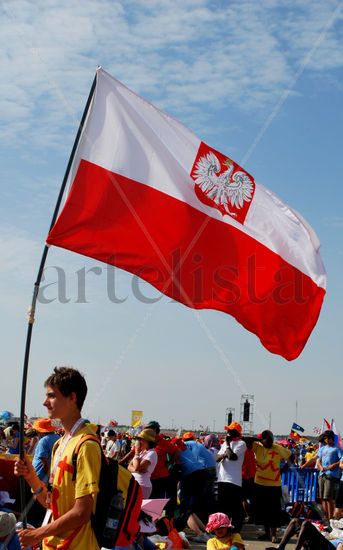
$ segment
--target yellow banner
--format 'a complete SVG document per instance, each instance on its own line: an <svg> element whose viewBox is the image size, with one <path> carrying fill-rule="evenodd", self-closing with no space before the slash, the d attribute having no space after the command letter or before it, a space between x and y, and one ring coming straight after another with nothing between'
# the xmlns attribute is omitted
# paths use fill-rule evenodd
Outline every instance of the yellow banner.
<svg viewBox="0 0 343 550"><path fill-rule="evenodd" d="M134 428L136 428L142 425L143 417L143 411L136 410L132 410L131 422L131 426Z"/></svg>

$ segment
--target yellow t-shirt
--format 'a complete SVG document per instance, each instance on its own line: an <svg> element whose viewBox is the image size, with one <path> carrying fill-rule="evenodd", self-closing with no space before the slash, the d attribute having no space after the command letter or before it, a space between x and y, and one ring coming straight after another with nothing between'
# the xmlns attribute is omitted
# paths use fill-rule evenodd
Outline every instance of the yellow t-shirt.
<svg viewBox="0 0 343 550"><path fill-rule="evenodd" d="M100 446L94 441L86 441L80 447L77 458L77 472L75 481L72 480L73 471L72 456L76 445L84 434L95 434L86 424L70 439L66 446L58 463L54 478L51 499L52 520L54 520L62 516L72 508L76 499L89 494L93 495L94 501L93 511L95 510L96 500L96 495L99 490L98 486L101 463ZM43 550L100 550L95 537L90 520L88 523L79 528L67 532L63 538L55 536L44 539L43 544ZM53 449L52 464L54 464L54 458L58 450L58 446ZM58 444L63 446L63 441Z"/></svg>
<svg viewBox="0 0 343 550"><path fill-rule="evenodd" d="M282 459L288 459L291 454L291 451L277 444L273 444L271 448L266 448L259 442L253 442L253 448L256 458L256 466L255 483L260 485L278 487L276 486L281 486L281 480L280 463Z"/></svg>
<svg viewBox="0 0 343 550"><path fill-rule="evenodd" d="M314 451L307 452L305 455L305 460L306 462L310 460L315 459L317 454L317 450L312 450Z"/></svg>
<svg viewBox="0 0 343 550"><path fill-rule="evenodd" d="M226 550L230 548L234 544L243 549L245 548L244 542L241 537L239 533L231 533L225 537L221 539L215 537L208 540L207 543L206 550Z"/></svg>

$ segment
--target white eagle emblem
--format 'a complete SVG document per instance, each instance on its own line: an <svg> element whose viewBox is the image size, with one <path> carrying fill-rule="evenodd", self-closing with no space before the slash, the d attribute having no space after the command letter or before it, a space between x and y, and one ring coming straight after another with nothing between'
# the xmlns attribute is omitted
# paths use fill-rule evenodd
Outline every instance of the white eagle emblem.
<svg viewBox="0 0 343 550"><path fill-rule="evenodd" d="M215 154L211 151L200 158L197 162L192 176L196 184L200 189L214 204L213 206L220 210L223 214L227 214L237 218L237 213L230 210L230 207L238 210L242 208L245 202L250 202L254 192L254 183L245 171L239 170L234 171L234 162L228 158L222 163L228 168L220 174L222 167L220 162Z"/></svg>

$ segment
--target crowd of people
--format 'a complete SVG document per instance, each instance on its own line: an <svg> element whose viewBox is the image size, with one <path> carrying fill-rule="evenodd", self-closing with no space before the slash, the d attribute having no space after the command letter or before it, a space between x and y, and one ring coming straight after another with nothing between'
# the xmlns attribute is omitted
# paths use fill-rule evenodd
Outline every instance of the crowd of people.
<svg viewBox="0 0 343 550"><path fill-rule="evenodd" d="M99 487L101 452L111 461L116 461L127 469L139 484L143 499L167 499L164 514L173 530L182 531L186 526L194 532L193 541L207 544L208 550L240 549L245 547L241 534L244 522L254 522L263 528L259 538L278 545L283 550L292 536L298 534L297 550L306 547L314 549L339 547L339 537L332 543L325 531L320 532L317 525L298 514L293 520L282 508L282 470L293 466L317 468L319 474L318 487L318 498L322 506L324 526L334 517L338 522L343 516L343 454L334 443L334 434L329 430L321 435L319 447L311 444L306 449L291 442L281 445L275 442L271 430L264 430L258 437L244 437L239 422L230 422L222 436L214 434L198 437L192 432L186 432L176 438L162 434L159 422L154 420L145 425L138 434L118 433L112 428L105 430L82 419L81 410L88 390L84 377L75 369L61 367L56 369L45 382L47 418L37 419L25 432L25 457L14 461L15 476L22 476L30 487L33 497L45 511L45 519L41 525L42 516L35 516L32 528L21 529L12 539L10 550L20 541L21 548L32 548L40 544L46 549L98 549L90 521ZM19 448L19 426L14 423L0 431L1 451L17 455ZM77 478L73 480L73 453L76 445L85 434L98 434L99 444L90 439L81 446L77 458ZM11 524L13 532L13 515L5 506L0 513L0 549L2 532ZM290 521L281 541L278 540L278 528ZM57 418L61 424L58 430L54 422Z"/></svg>

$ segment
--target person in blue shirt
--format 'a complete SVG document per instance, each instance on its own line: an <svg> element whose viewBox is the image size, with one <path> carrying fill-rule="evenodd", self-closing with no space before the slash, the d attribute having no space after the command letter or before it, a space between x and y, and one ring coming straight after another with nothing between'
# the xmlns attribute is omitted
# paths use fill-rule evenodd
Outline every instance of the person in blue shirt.
<svg viewBox="0 0 343 550"><path fill-rule="evenodd" d="M339 519L343 518L343 457L342 457L339 465L341 473L341 477L340 479L338 491L336 496L335 509L335 514L334 512L335 519Z"/></svg>
<svg viewBox="0 0 343 550"><path fill-rule="evenodd" d="M47 485L49 476L52 450L55 443L59 438L59 434L55 433L55 428L52 424L50 418L39 418L33 423L33 427L39 436L39 440L35 448L32 463L39 479ZM33 524L37 526L41 525L45 514L45 509L36 501L30 511L30 518Z"/></svg>
<svg viewBox="0 0 343 550"><path fill-rule="evenodd" d="M335 436L333 430L327 430L322 434L322 438L325 444L318 450L317 457L317 466L320 472L318 481L319 495L325 516L329 520L334 518L335 500L341 473L339 466L342 455L342 451L334 443Z"/></svg>
<svg viewBox="0 0 343 550"><path fill-rule="evenodd" d="M216 469L216 461L212 453L207 450L205 446L198 442L193 439L193 433L192 435L192 439L185 439L185 436L190 435L192 432L186 432L183 437L183 441L186 443L186 448L179 457L179 461L181 465L183 476L186 476L198 470L207 469Z"/></svg>
<svg viewBox="0 0 343 550"><path fill-rule="evenodd" d="M190 432L186 432L183 436L184 447L178 457L182 473L181 484L181 493L180 512L188 517L194 515L201 520L202 524L207 524L208 516L213 510L213 487L216 475L216 462L213 454L209 451L200 443L196 441L194 434Z"/></svg>
<svg viewBox="0 0 343 550"><path fill-rule="evenodd" d="M55 432L55 428L52 424L50 418L40 418L34 422L33 427L38 433L40 438L36 446L32 463L35 470L40 480L46 483L48 482L48 474L49 476L52 449L55 443L59 439L59 435Z"/></svg>

